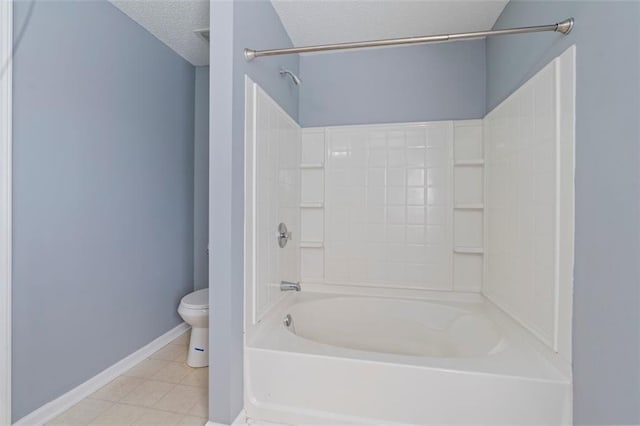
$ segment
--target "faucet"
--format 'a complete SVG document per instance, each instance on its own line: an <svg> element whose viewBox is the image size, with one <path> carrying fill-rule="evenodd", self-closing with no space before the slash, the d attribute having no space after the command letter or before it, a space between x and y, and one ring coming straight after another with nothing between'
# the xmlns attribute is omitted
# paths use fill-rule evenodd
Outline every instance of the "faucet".
<svg viewBox="0 0 640 426"><path fill-rule="evenodd" d="M293 290L297 291L301 291L301 289L300 282L281 281L280 288L281 291L293 291Z"/></svg>

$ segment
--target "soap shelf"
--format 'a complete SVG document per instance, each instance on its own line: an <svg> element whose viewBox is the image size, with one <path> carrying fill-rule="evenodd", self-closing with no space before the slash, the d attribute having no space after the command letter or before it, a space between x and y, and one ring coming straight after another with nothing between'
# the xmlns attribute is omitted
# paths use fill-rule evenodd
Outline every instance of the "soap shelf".
<svg viewBox="0 0 640 426"><path fill-rule="evenodd" d="M304 202L300 204L300 208L317 209L322 209L323 207L323 203L321 202Z"/></svg>
<svg viewBox="0 0 640 426"><path fill-rule="evenodd" d="M475 247L455 247L454 249L454 253L465 254L483 254L484 252L483 248Z"/></svg>

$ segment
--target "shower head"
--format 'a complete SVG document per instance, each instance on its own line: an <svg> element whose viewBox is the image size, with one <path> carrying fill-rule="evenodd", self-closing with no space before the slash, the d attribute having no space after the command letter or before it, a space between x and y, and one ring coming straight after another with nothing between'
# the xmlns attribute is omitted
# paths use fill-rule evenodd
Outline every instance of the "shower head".
<svg viewBox="0 0 640 426"><path fill-rule="evenodd" d="M301 82L300 78L291 71L287 69L283 68L280 71L280 75L283 77L288 75L291 79L293 83L297 86L301 84Z"/></svg>

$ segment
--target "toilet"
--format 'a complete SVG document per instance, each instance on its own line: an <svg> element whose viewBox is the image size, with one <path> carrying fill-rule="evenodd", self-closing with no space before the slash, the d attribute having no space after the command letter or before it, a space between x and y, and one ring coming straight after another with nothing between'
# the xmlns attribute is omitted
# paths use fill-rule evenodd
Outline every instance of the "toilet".
<svg viewBox="0 0 640 426"><path fill-rule="evenodd" d="M178 308L178 312L184 321L191 326L191 336L188 351L187 364L191 367L204 367L208 366L208 336L209 314L209 288L192 292L183 297Z"/></svg>

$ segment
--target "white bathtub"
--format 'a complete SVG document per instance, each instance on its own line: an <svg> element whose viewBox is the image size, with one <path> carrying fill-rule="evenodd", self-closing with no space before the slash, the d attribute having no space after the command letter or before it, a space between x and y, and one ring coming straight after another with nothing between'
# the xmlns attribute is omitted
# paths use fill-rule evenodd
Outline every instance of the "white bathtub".
<svg viewBox="0 0 640 426"><path fill-rule="evenodd" d="M467 296L462 300L426 301L303 293L290 295L247 335L245 358L245 407L250 419L291 424L324 423L480 424L568 424L571 417L571 391L569 377L553 365L554 357L510 319L479 296ZM288 314L292 319L287 327L283 321Z"/></svg>

